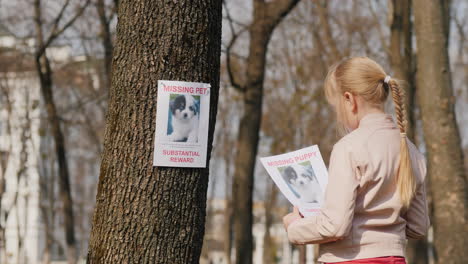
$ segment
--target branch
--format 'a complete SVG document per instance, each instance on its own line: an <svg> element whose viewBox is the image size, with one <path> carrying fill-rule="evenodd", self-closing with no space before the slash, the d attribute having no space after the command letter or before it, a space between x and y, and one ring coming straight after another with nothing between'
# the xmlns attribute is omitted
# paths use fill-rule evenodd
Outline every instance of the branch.
<svg viewBox="0 0 468 264"><path fill-rule="evenodd" d="M245 62L248 58L247 57L233 51L230 51L230 55L241 60ZM227 54L227 49L226 51L227 44L226 46L223 42L221 45L222 45L221 52L225 54Z"/></svg>
<svg viewBox="0 0 468 264"><path fill-rule="evenodd" d="M58 24L62 17L65 9L68 6L69 0L67 0L54 21L54 26L52 30L50 35L45 42L42 40L36 54L37 57L41 57L50 44L68 28L75 22L77 18L81 16L86 8L89 4L91 0L87 0L78 10L75 14L70 20L66 22L62 28L58 29ZM42 24L40 20L41 18L40 4L40 0L36 0L35 2L37 6L35 6L36 10L36 19L38 20L35 22L39 24L36 26L42 28Z"/></svg>
<svg viewBox="0 0 468 264"><path fill-rule="evenodd" d="M463 56L463 50L464 46L463 43L465 43L466 39L465 33L463 28L464 28L462 23L458 17L459 16L454 15L453 18L454 23L455 21L456 28L458 32L460 40L459 48L458 53L458 58L462 58Z"/></svg>
<svg viewBox="0 0 468 264"><path fill-rule="evenodd" d="M388 45L387 44L385 36L382 30L378 14L377 14L372 5L373 5L371 1L369 0L368 1L367 0L368 6L373 18L375 19L375 21L379 35L380 41L381 39L381 44L385 51L387 55L388 54L390 53L390 49Z"/></svg>
<svg viewBox="0 0 468 264"><path fill-rule="evenodd" d="M299 1L300 0L277 0L270 2L266 3L266 13L272 20L274 25L278 24L295 6Z"/></svg>
<svg viewBox="0 0 468 264"><path fill-rule="evenodd" d="M223 0L223 6L225 10L226 14L226 18L228 19L229 24L232 35L233 35L229 43L226 47L225 52L226 50L226 65L230 82L232 86L233 87L238 90L242 92L244 92L246 89L245 85L235 80L240 78L235 78L234 73L232 70L231 65L231 49L234 45L237 39L248 27L245 27L238 32L236 33L234 28L233 21L231 17L225 1Z"/></svg>
<svg viewBox="0 0 468 264"><path fill-rule="evenodd" d="M66 1L59 12L57 16L54 20L52 25L53 25L51 32L56 32L57 29L59 25L59 23L62 18L64 13L70 2L70 0L66 0Z"/></svg>
<svg viewBox="0 0 468 264"><path fill-rule="evenodd" d="M322 3L317 3L316 6L318 10L319 17L321 25L324 27L325 39L325 40L330 48L331 46L332 57L333 55L333 61L338 61L341 57L342 55L338 48L335 40L333 36L332 32L328 18L328 5L326 1Z"/></svg>

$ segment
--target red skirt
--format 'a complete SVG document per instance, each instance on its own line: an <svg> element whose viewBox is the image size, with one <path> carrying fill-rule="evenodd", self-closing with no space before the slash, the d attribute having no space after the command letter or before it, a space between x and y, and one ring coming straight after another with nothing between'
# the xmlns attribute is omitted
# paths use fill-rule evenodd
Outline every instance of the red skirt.
<svg viewBox="0 0 468 264"><path fill-rule="evenodd" d="M400 256L386 256L384 257L369 258L363 259L359 259L350 261L327 263L324 264L338 264L336 263L343 264L353 263L368 264L406 264L405 258Z"/></svg>

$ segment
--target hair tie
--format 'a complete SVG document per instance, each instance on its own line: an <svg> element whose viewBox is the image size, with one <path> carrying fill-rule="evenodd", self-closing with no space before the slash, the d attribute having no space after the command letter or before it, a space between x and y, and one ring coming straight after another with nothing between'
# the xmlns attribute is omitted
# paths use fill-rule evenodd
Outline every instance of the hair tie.
<svg viewBox="0 0 468 264"><path fill-rule="evenodd" d="M384 80L384 83L388 84L389 80L390 82L391 76L387 75Z"/></svg>
<svg viewBox="0 0 468 264"><path fill-rule="evenodd" d="M400 135L403 139L404 138L406 137L406 133L405 132L401 132Z"/></svg>

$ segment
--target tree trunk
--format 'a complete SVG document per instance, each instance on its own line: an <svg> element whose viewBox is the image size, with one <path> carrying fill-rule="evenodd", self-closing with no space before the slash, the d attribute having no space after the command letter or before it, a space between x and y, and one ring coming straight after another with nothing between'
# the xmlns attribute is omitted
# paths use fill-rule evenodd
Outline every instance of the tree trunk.
<svg viewBox="0 0 468 264"><path fill-rule="evenodd" d="M406 85L404 86L405 94L405 104L407 120L407 125L406 132L409 139L413 142L415 142L415 93L414 73L412 47L412 34L411 11L411 0L404 1L392 0L393 13L392 22L390 27L391 33L390 54L391 62L394 73L394 77L405 81ZM427 238L419 240L409 240L407 250L408 263L417 264L424 264L428 263L428 247Z"/></svg>
<svg viewBox="0 0 468 264"><path fill-rule="evenodd" d="M405 90L406 99L405 103L407 118L407 136L414 142L415 135L414 130L414 125L415 121L413 111L415 107L415 92L413 59L412 46L412 34L411 11L411 0L404 1L392 0L393 12L392 22L390 28L391 32L390 55L391 62L395 77L396 78L406 81Z"/></svg>
<svg viewBox="0 0 468 264"><path fill-rule="evenodd" d="M43 98L47 113L48 119L55 145L55 150L59 172L59 191L60 201L62 202L63 214L68 263L71 264L76 263L77 254L76 241L74 227L74 222L73 203L71 194L70 179L68 164L66 157L65 141L55 103L53 95L52 84L52 72L49 62L44 52L42 56L36 58L36 64L39 75L42 98Z"/></svg>
<svg viewBox="0 0 468 264"><path fill-rule="evenodd" d="M227 196L226 203L226 208L224 214L224 245L224 250L227 264L231 264L232 263L231 258L232 241L233 237L232 226L233 219L234 217L232 207L232 203L231 199Z"/></svg>
<svg viewBox="0 0 468 264"><path fill-rule="evenodd" d="M88 254L88 263L198 263L203 241L209 166L201 168L152 167L155 125L157 88L157 80L176 80L211 83L208 149L208 160L211 152L217 106L219 86L221 28L221 0L183 0L175 1L127 0L119 1L118 14L117 37L114 53L112 81L104 147Z"/></svg>
<svg viewBox="0 0 468 264"><path fill-rule="evenodd" d="M276 213L275 209L277 201L278 189L276 185L269 179L269 185L268 190L264 204L265 204L265 233L263 239L263 264L275 263L276 259L276 255L277 247L275 242L271 234L270 230L274 223L274 214Z"/></svg>
<svg viewBox="0 0 468 264"><path fill-rule="evenodd" d="M64 135L60 123L60 119L56 107L53 91L53 73L50 62L45 51L51 44L56 39L82 15L90 0L84 1L83 5L76 8L76 12L71 13L67 21L61 21L70 1L65 1L57 15L53 20L53 23L46 25L50 27L50 35L46 37L43 29L44 23L42 13L42 0L34 0L33 5L34 15L33 20L35 25L37 45L35 52L35 62L36 70L38 74L41 93L44 103L46 109L48 122L50 126L54 142L59 174L59 194L62 205L64 229L68 263L73 264L77 262L77 247L75 235L74 224L73 203L71 194L69 169L66 156L66 151Z"/></svg>
<svg viewBox="0 0 468 264"><path fill-rule="evenodd" d="M466 263L466 249L468 245L465 234L467 233L467 217L468 191L463 164L463 157L459 132L455 116L452 84L447 46L447 33L442 1L434 1L414 0L415 26L417 40L418 60L417 58L418 72L417 78L418 86L421 91L418 98L422 117L424 134L428 156L428 174L430 178L434 212L433 224L434 230L435 257L438 263Z"/></svg>
<svg viewBox="0 0 468 264"><path fill-rule="evenodd" d="M59 194L62 205L64 229L68 263L72 264L76 263L77 257L77 251L74 224L73 204L70 185L70 178L66 153L65 141L62 129L60 125L60 119L57 111L53 93L53 83L51 66L45 51L48 44L45 43L44 39L41 2L40 0L34 0L34 18L36 30L38 46L35 56L35 62L36 68L39 78L41 94L46 109L48 122L50 127L55 146L55 151L58 165L59 185Z"/></svg>
<svg viewBox="0 0 468 264"><path fill-rule="evenodd" d="M289 12L297 3L300 0L279 0L267 3L261 0L254 0L253 22L249 29L250 33L249 54L247 62L246 82L244 86L245 91L244 96L244 111L240 123L235 164L234 180L233 185L234 217L234 232L237 264L251 264L253 253L253 240L252 231L253 221L252 206L254 171L255 164L259 139L259 134L262 110L263 85L266 61L267 46L273 31L276 26Z"/></svg>
<svg viewBox="0 0 468 264"><path fill-rule="evenodd" d="M297 247L299 252L299 256L298 263L301 264L306 264L307 260L307 256L306 245L298 245Z"/></svg>
<svg viewBox="0 0 468 264"><path fill-rule="evenodd" d="M106 91L108 91L110 84L112 76L111 77L112 72L111 68L112 60L113 45L112 40L112 36L110 30L110 19L107 17L106 12L105 0L96 0L96 8L98 15L100 23L100 34L102 46L104 50L104 60L105 82L105 87Z"/></svg>

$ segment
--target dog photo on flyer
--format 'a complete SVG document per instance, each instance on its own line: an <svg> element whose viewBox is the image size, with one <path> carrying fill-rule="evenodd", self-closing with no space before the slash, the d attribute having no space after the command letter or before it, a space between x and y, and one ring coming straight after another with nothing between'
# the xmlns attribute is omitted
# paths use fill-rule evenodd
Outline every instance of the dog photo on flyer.
<svg viewBox="0 0 468 264"><path fill-rule="evenodd" d="M202 83L160 80L158 83L158 93L155 136L153 166L187 167L206 167L209 114L210 84L206 83Z"/></svg>
<svg viewBox="0 0 468 264"><path fill-rule="evenodd" d="M260 158L260 160L270 176L283 194L293 205L298 207L301 214L306 217L318 213L322 204L325 190L328 180L328 173L317 145L309 147L283 154L267 157Z"/></svg>

